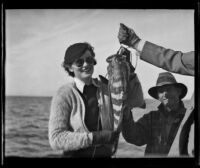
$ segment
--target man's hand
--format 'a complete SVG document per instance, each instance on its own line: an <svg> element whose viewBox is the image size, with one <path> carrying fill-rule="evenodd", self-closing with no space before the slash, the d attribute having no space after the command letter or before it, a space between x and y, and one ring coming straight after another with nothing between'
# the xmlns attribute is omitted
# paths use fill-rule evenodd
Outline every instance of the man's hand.
<svg viewBox="0 0 200 168"><path fill-rule="evenodd" d="M121 23L120 22L120 26L118 34L118 39L121 45L122 44L123 44L133 48L136 49L136 45L138 45L138 43L140 40L140 39L134 31L134 30Z"/></svg>

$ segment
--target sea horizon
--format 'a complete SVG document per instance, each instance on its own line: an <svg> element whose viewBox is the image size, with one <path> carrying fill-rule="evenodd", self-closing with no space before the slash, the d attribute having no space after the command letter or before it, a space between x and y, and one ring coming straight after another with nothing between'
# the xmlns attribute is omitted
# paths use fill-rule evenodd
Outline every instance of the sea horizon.
<svg viewBox="0 0 200 168"><path fill-rule="evenodd" d="M36 97L47 98L51 98L54 96L52 95L53 96L48 95L50 96L44 95L5 95L5 97L33 97L38 98ZM147 98L144 97L145 100L153 100L158 101L156 99L147 97ZM187 99L183 99L183 101L186 101L191 100L189 98Z"/></svg>

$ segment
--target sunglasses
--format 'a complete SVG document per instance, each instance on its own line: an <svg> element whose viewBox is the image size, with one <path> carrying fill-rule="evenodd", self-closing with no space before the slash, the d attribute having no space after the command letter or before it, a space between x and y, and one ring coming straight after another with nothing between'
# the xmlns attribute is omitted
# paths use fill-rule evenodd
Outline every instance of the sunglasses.
<svg viewBox="0 0 200 168"><path fill-rule="evenodd" d="M77 67L82 67L84 63L85 62L90 65L96 65L96 60L92 57L91 56L84 58L80 58L78 59L74 62Z"/></svg>

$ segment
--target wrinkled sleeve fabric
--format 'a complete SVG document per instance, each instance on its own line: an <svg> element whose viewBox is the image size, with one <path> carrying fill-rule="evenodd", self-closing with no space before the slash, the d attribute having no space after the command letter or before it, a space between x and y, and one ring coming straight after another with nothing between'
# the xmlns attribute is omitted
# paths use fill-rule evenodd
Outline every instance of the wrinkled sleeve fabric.
<svg viewBox="0 0 200 168"><path fill-rule="evenodd" d="M136 122L133 119L132 115L129 115L131 116L127 118L125 117L123 118L122 127L122 134L125 140L129 143L134 144L138 146L141 146L147 144L150 139L151 131L150 115L148 114L146 114Z"/></svg>
<svg viewBox="0 0 200 168"><path fill-rule="evenodd" d="M130 77L129 85L127 95L126 104L128 104L131 108L132 109L134 107L138 107L145 108L146 106L146 104L144 98L142 86L137 75L138 74L133 73Z"/></svg>
<svg viewBox="0 0 200 168"><path fill-rule="evenodd" d="M70 90L64 90L62 87L56 94L53 98L52 100L50 112L49 123L49 142L52 149L57 150L71 151L76 150L83 148L85 148L89 146L91 142L88 136L88 133L84 132L74 132L70 126L70 116L72 109L72 104L74 103L71 98L70 100L71 95L70 94Z"/></svg>
<svg viewBox="0 0 200 168"><path fill-rule="evenodd" d="M180 74L185 75L194 76L194 51L184 53L180 51L176 51L159 46L150 42L146 41L144 45L139 58L147 62L156 66L164 69L171 72Z"/></svg>

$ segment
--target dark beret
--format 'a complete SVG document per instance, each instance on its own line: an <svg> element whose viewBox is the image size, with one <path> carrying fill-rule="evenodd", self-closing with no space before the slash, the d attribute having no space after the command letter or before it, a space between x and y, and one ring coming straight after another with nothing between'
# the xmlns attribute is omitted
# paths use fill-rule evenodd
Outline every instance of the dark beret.
<svg viewBox="0 0 200 168"><path fill-rule="evenodd" d="M65 53L65 57L64 60L65 64L70 64L74 62L77 58L81 57L88 48L89 47L87 43L76 43L68 47Z"/></svg>

